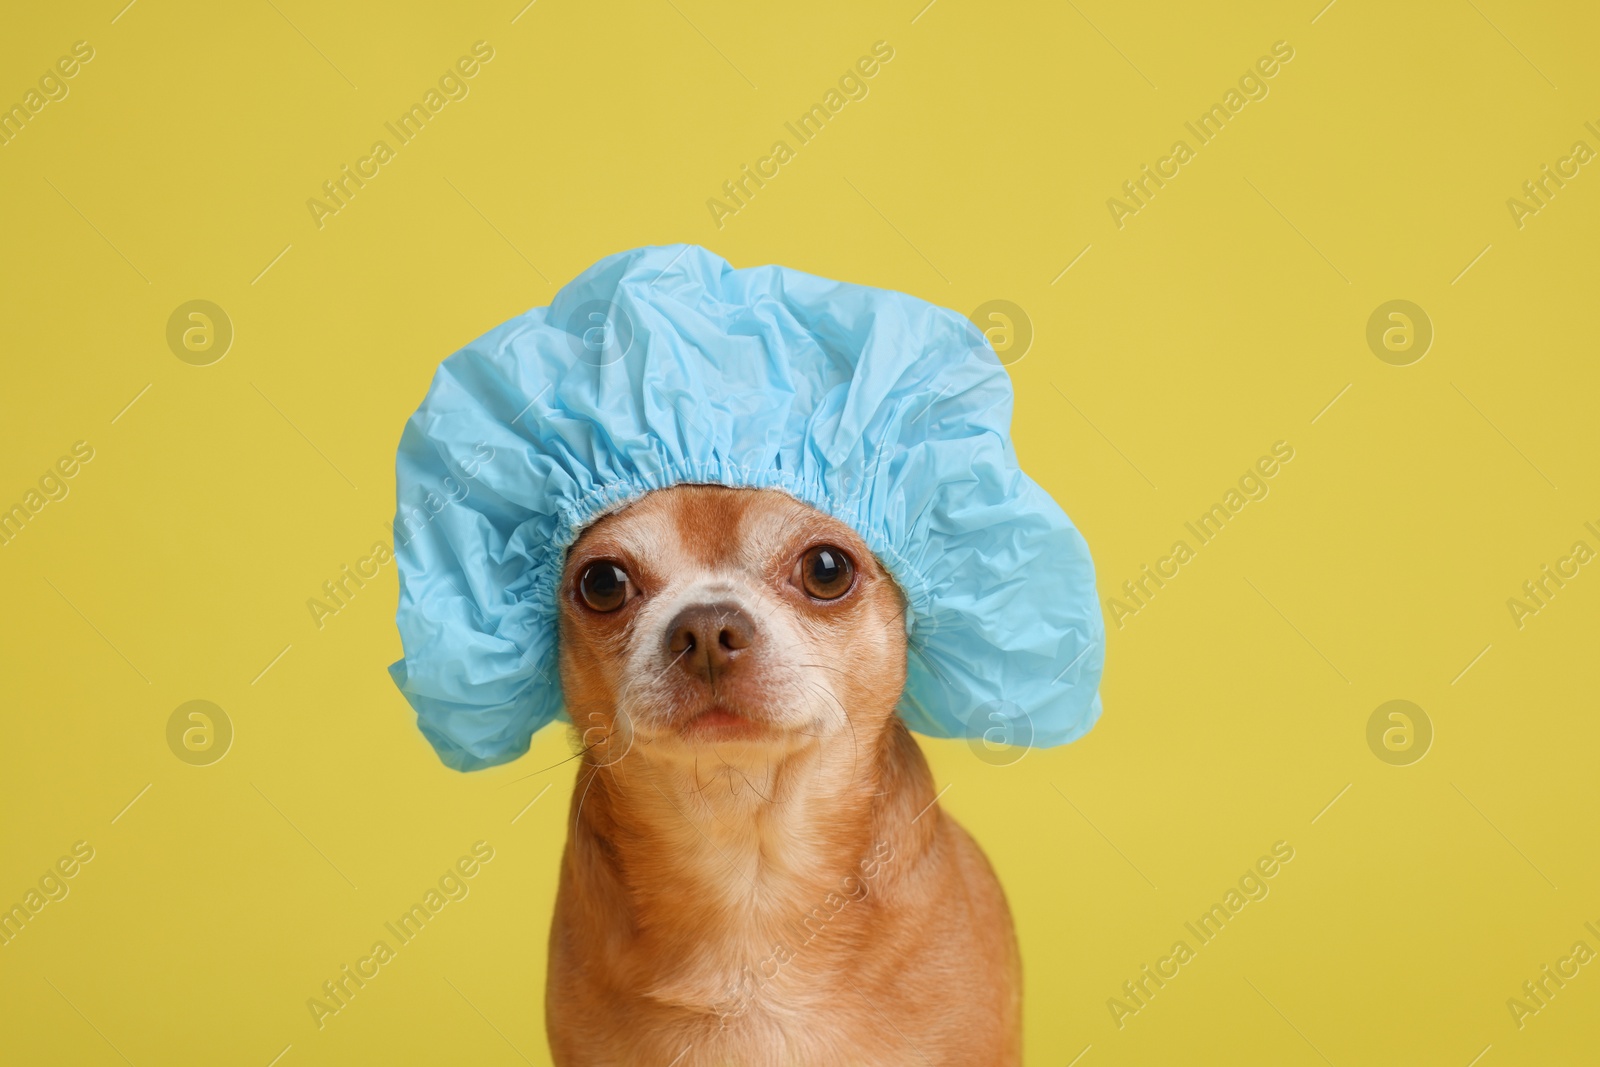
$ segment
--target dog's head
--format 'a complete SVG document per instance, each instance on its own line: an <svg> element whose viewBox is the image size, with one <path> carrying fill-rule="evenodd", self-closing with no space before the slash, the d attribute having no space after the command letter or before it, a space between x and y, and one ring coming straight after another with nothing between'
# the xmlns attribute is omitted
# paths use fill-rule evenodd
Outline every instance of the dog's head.
<svg viewBox="0 0 1600 1067"><path fill-rule="evenodd" d="M871 743L891 721L907 673L904 605L900 590L856 533L844 524L779 491L684 485L657 491L591 525L569 550L560 590L562 679L569 712L594 763L612 763L641 746L667 757L705 748L771 754L844 736L858 746Z"/></svg>

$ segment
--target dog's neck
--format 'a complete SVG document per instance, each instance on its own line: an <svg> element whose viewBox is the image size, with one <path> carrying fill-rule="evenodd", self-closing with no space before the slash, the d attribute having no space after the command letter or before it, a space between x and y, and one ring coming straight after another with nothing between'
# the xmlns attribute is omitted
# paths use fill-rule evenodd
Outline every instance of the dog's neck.
<svg viewBox="0 0 1600 1067"><path fill-rule="evenodd" d="M589 770L579 776L574 830L608 840L622 869L648 868L652 883L681 882L748 904L752 893L764 898L782 895L786 886L813 882L850 869L873 844L876 825L895 810L884 802L904 799L908 786L928 788L926 762L909 735L896 720L882 735L859 747L848 737L816 741L777 752L724 746L720 751L684 749L657 753L645 744L614 765Z"/></svg>
<svg viewBox="0 0 1600 1067"><path fill-rule="evenodd" d="M924 755L897 718L869 746L855 747L849 737L799 747L775 757L653 752L646 747L608 767L585 767L578 777L567 860L587 909L592 907L597 926L615 931L616 943L594 948L624 954L643 942L652 946L641 958L676 960L675 975L639 976L662 996L710 1003L726 987L726 961L758 961L798 932L809 914L886 889L894 879L877 877L877 862L890 855L901 870L926 848L935 819L919 819L935 798Z"/></svg>

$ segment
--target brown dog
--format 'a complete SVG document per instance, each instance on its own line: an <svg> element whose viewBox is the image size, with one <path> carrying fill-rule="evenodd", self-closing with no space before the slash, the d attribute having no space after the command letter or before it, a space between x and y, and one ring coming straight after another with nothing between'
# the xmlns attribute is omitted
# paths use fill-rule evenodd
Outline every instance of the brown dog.
<svg viewBox="0 0 1600 1067"><path fill-rule="evenodd" d="M569 551L561 591L561 671L568 707L584 743L551 938L546 1011L555 1064L678 1067L930 1064L992 1067L1020 1063L1020 974L1011 919L997 878L971 837L939 809L926 759L894 711L907 673L904 607L897 586L852 529L779 491L693 485L659 490L591 525Z"/></svg>

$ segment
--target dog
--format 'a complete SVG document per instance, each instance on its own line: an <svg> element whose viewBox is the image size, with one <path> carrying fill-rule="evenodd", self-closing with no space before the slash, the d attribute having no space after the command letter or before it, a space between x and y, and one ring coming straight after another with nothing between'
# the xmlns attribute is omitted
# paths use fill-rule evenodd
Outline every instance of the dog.
<svg viewBox="0 0 1600 1067"><path fill-rule="evenodd" d="M906 677L906 605L892 577L850 527L778 490L681 485L654 491L590 524L568 550L560 588L560 672L567 704L581 747L550 942L546 1011L548 1036L557 1067L775 1067L915 1065L1004 1067L1021 1063L1021 970L1012 920L998 879L974 840L940 809L927 760L895 711Z"/></svg>

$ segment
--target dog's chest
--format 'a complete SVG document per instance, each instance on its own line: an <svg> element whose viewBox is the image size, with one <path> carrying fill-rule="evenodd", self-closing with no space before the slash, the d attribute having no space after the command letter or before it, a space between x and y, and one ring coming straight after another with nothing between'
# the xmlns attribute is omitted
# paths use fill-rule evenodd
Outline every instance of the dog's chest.
<svg viewBox="0 0 1600 1067"><path fill-rule="evenodd" d="M783 1003L790 1012L800 1005L815 1006L828 1000L864 935L869 904L864 893L850 893L843 884L831 889L827 880L763 878L752 891L720 899L708 894L697 908L674 909L672 924L650 931L635 943L638 972L651 974L649 996L684 1008L713 1012L724 1018L748 1016L767 1003Z"/></svg>

